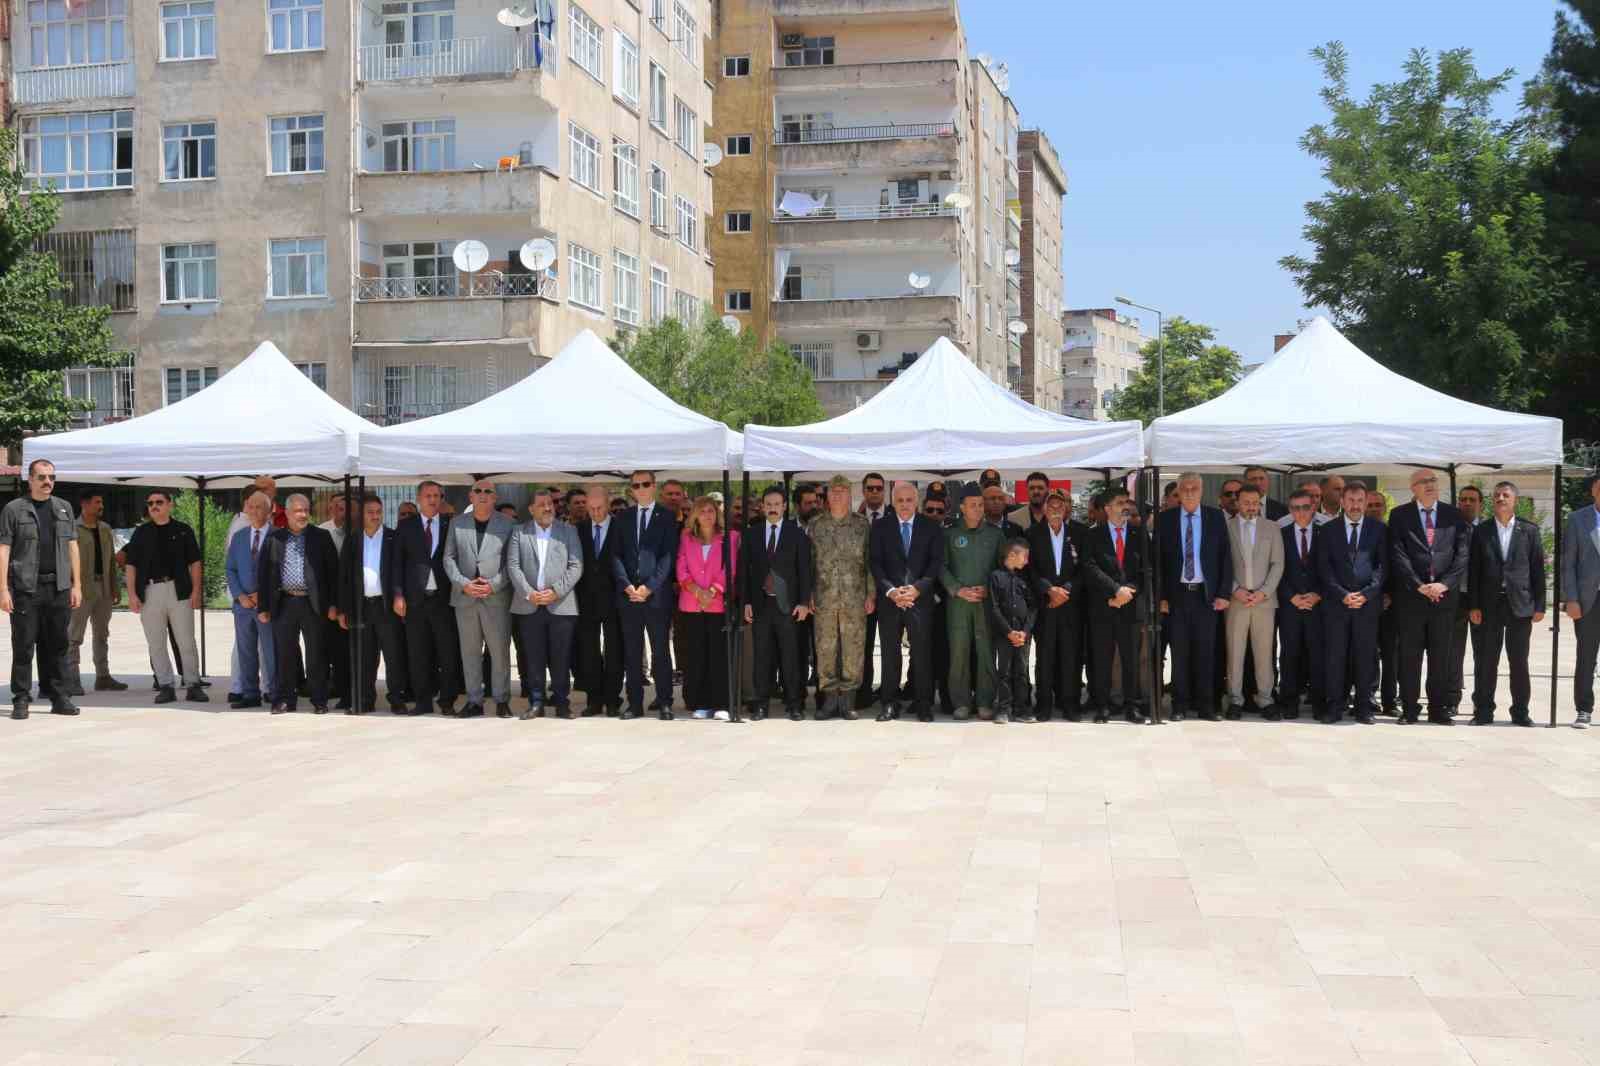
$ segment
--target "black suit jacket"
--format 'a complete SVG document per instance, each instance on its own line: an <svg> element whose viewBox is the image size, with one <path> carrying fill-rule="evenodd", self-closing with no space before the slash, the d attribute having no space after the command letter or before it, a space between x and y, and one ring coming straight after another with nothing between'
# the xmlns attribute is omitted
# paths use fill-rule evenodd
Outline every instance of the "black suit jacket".
<svg viewBox="0 0 1600 1066"><path fill-rule="evenodd" d="M1290 598L1307 593L1322 593L1322 588L1317 551L1319 527L1313 525L1309 531L1309 551L1303 564L1300 558L1299 529L1293 524L1281 528L1284 553L1284 569L1278 585L1278 601L1281 608L1287 610L1295 610Z"/></svg>
<svg viewBox="0 0 1600 1066"><path fill-rule="evenodd" d="M1269 497L1263 497L1262 505L1264 515L1268 520L1276 522L1289 514L1288 509L1284 503Z"/></svg>
<svg viewBox="0 0 1600 1066"><path fill-rule="evenodd" d="M338 571L337 551L331 534L317 526L308 525L305 530L305 573L307 597L314 612L325 617L330 607L336 606L335 594ZM265 539L258 561L258 609L271 615L276 613L284 596L281 586L281 571L285 547L290 535L288 528L277 528Z"/></svg>
<svg viewBox="0 0 1600 1066"><path fill-rule="evenodd" d="M398 553L394 570L391 597L404 596L410 605L423 599L429 570L433 572L437 592L448 596L451 584L443 568L443 550L449 534L450 519L442 515L438 516L439 533L430 557L427 546L427 539L420 515L402 520L396 528Z"/></svg>
<svg viewBox="0 0 1600 1066"><path fill-rule="evenodd" d="M587 517L574 525L582 551L582 573L576 588L579 613L582 618L600 620L610 617L615 613L617 604L617 587L612 565L621 526L618 517L612 517L607 523L605 539L597 555L594 548L594 522Z"/></svg>
<svg viewBox="0 0 1600 1066"><path fill-rule="evenodd" d="M1202 505L1199 510L1200 544L1198 561L1204 580L1207 599L1229 598L1233 587L1232 554L1226 516L1219 508ZM1157 532L1159 546L1161 599L1168 599L1182 583L1184 563L1180 520L1185 513L1181 507L1174 507L1158 513Z"/></svg>
<svg viewBox="0 0 1600 1066"><path fill-rule="evenodd" d="M764 585L769 571L774 577L774 592L778 608L787 614L796 606L810 603L813 592L812 546L809 538L794 520L786 519L781 523L776 553L770 559L766 547L767 523L751 529L741 540L741 558L738 570L743 603L759 608L766 600Z"/></svg>
<svg viewBox="0 0 1600 1066"><path fill-rule="evenodd" d="M1439 607L1454 606L1467 571L1470 555L1471 530L1456 508L1441 501L1435 504L1433 545L1428 545L1418 505L1413 501L1394 508L1389 514L1388 529L1390 564L1396 604L1413 607L1433 605L1415 591L1420 585L1435 581L1442 583L1449 589Z"/></svg>
<svg viewBox="0 0 1600 1066"><path fill-rule="evenodd" d="M911 548L908 556L902 541L899 517L892 512L873 524L869 536L869 564L878 597L883 597L892 589L912 584L918 591L917 605L931 604L932 589L938 583L942 568L944 547L942 530L936 522L918 512L912 519Z"/></svg>
<svg viewBox="0 0 1600 1066"><path fill-rule="evenodd" d="M1064 542L1060 569L1056 565L1048 521L1036 522L1027 529L1026 538L1029 544L1029 569L1038 597L1038 609L1042 612L1049 610L1048 601L1049 590L1055 586L1069 589L1068 607L1077 607L1083 599L1084 565L1089 527L1077 521L1068 519L1064 524Z"/></svg>
<svg viewBox="0 0 1600 1066"><path fill-rule="evenodd" d="M614 602L620 605L625 597L624 586L647 586L651 593L644 606L650 609L671 611L674 599L670 594L680 530L673 513L657 501L653 508L641 542L639 535L640 509L635 504L613 518L607 539L617 538L612 561L612 574L615 585Z"/></svg>
<svg viewBox="0 0 1600 1066"><path fill-rule="evenodd" d="M1357 549L1353 556L1349 552L1348 521L1343 516L1322 526L1314 540L1317 547L1318 572L1322 585L1323 603L1341 605L1344 595L1358 591L1366 597L1369 606L1375 605L1381 612L1381 596L1385 587L1389 554L1387 529L1382 522L1371 518L1362 521Z"/></svg>
<svg viewBox="0 0 1600 1066"><path fill-rule="evenodd" d="M1113 619L1131 623L1139 619L1138 608L1142 597L1147 594L1143 572L1143 530L1129 523L1126 529L1123 565L1118 566L1110 525L1102 524L1091 529L1085 539L1086 547L1083 560L1084 581L1083 588L1090 612L1103 621ZM1135 598L1121 608L1111 608L1107 602L1123 585L1136 590Z"/></svg>
<svg viewBox="0 0 1600 1066"><path fill-rule="evenodd" d="M1545 555L1538 525L1521 518L1515 518L1511 536L1509 556L1502 557L1497 522L1491 517L1474 528L1471 542L1469 591L1470 607L1481 610L1487 609L1504 590L1511 613L1518 618L1526 618L1546 610Z"/></svg>
<svg viewBox="0 0 1600 1066"><path fill-rule="evenodd" d="M364 598L363 559L365 532L359 529L347 532L340 554L338 581L337 605L341 613L349 615L354 625L355 600ZM363 616L363 622L392 619L392 591L395 587L398 562L398 535L395 529L382 526L379 571L381 605L378 619Z"/></svg>

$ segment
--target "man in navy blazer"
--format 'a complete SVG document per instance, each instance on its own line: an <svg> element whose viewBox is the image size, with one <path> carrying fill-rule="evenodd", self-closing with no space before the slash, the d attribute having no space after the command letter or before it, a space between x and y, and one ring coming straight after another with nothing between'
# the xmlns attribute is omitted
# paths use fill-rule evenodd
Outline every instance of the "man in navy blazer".
<svg viewBox="0 0 1600 1066"><path fill-rule="evenodd" d="M1083 567L1088 527L1070 518L1070 502L1064 491L1052 488L1045 494L1043 515L1029 526L1025 535L1029 545L1029 570L1040 602L1035 629L1036 644L1035 687L1037 720L1048 721L1058 704L1066 721L1080 721L1080 650L1086 593Z"/></svg>
<svg viewBox="0 0 1600 1066"><path fill-rule="evenodd" d="M1343 513L1324 524L1316 538L1325 638L1324 677L1326 708L1318 719L1332 725L1343 719L1352 668L1356 688L1355 719L1365 725L1374 722L1378 621L1387 573L1388 547L1387 530L1382 522L1365 515L1366 487L1359 479L1346 482L1341 493Z"/></svg>
<svg viewBox="0 0 1600 1066"><path fill-rule="evenodd" d="M1290 495L1288 509L1289 522L1281 529L1285 566L1278 587L1279 678L1277 707L1282 718L1298 719L1301 695L1308 693L1313 713L1320 717L1325 712L1326 694L1324 684L1324 616L1320 608L1322 598L1317 556L1316 504L1310 492L1301 488Z"/></svg>
<svg viewBox="0 0 1600 1066"><path fill-rule="evenodd" d="M908 482L898 481L891 494L892 512L873 524L869 537L869 564L876 591L883 660L880 722L898 719L901 709L901 635L904 631L910 643L914 711L922 722L933 721L933 696L932 643L933 591L943 566L943 534L937 523L918 512L918 490Z"/></svg>
<svg viewBox="0 0 1600 1066"><path fill-rule="evenodd" d="M235 709L261 707L264 693L269 700L276 691L276 652L271 626L258 620L258 561L266 539L272 532L272 501L265 493L253 490L244 502L242 512L248 520L233 536L226 551L225 571L235 627L235 672L230 690L238 695L229 704Z"/></svg>
<svg viewBox="0 0 1600 1066"><path fill-rule="evenodd" d="M1427 693L1429 722L1453 726L1453 709L1449 704L1454 664L1452 645L1461 586L1467 577L1472 533L1457 508L1439 500L1439 478L1435 471L1423 468L1413 472L1409 481L1414 500L1391 510L1388 522L1393 601L1399 633L1399 680L1402 723L1416 723L1421 710L1423 651L1428 659Z"/></svg>
<svg viewBox="0 0 1600 1066"><path fill-rule="evenodd" d="M1221 613L1227 608L1233 584L1232 556L1226 519L1221 509L1202 505L1203 483L1198 473L1183 473L1177 482L1179 506L1159 513L1157 521L1161 567L1160 612L1168 617L1168 637L1173 661L1173 721L1181 721L1192 712L1209 721L1218 721L1215 674Z"/></svg>
<svg viewBox="0 0 1600 1066"><path fill-rule="evenodd" d="M383 525L384 505L378 496L370 493L361 500L361 530L346 537L340 553L338 604L342 629L359 632L359 672L352 685L355 701L348 714L368 713L376 707L376 677L380 651L384 660L388 704L392 714L409 714L407 699L410 681L402 620L394 614L389 591L395 587L399 552L397 531Z"/></svg>
<svg viewBox="0 0 1600 1066"><path fill-rule="evenodd" d="M673 719L671 661L668 646L672 604L670 583L674 568L679 532L674 513L657 503L655 473L641 469L630 476L630 488L637 503L617 516L611 535L618 538L611 564L616 587L624 650L627 706L621 717L635 720L644 714L643 646L648 637L656 696L650 706L662 721Z"/></svg>

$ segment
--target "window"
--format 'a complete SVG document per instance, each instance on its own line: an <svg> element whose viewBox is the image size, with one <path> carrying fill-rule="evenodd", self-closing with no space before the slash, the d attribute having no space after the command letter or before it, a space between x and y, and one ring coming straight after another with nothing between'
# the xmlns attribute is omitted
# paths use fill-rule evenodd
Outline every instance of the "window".
<svg viewBox="0 0 1600 1066"><path fill-rule="evenodd" d="M168 124L162 128L163 144L163 181L182 181L215 178L215 122Z"/></svg>
<svg viewBox="0 0 1600 1066"><path fill-rule="evenodd" d="M808 143L825 142L833 139L833 113L829 112L783 114L780 120L780 143Z"/></svg>
<svg viewBox="0 0 1600 1066"><path fill-rule="evenodd" d="M680 99L674 96L675 143L682 149L698 161L700 157L700 132L697 114Z"/></svg>
<svg viewBox="0 0 1600 1066"><path fill-rule="evenodd" d="M750 76L750 55L724 56L723 61L723 74L724 78L746 77Z"/></svg>
<svg viewBox="0 0 1600 1066"><path fill-rule="evenodd" d="M752 294L750 290L730 290L725 293L724 309L728 312L749 312L752 308Z"/></svg>
<svg viewBox="0 0 1600 1066"><path fill-rule="evenodd" d="M323 0L269 0L270 52L318 50L324 48L323 31Z"/></svg>
<svg viewBox="0 0 1600 1066"><path fill-rule="evenodd" d="M686 325L691 326L697 323L701 314L700 302L691 294L680 290L675 290L673 295L674 303L674 315L678 320Z"/></svg>
<svg viewBox="0 0 1600 1066"><path fill-rule="evenodd" d="M665 268L652 264L650 274L650 323L657 323L667 318L669 286L669 273Z"/></svg>
<svg viewBox="0 0 1600 1066"><path fill-rule="evenodd" d="M751 154L752 148L752 138L750 134L729 135L725 141L725 155L730 156L747 156Z"/></svg>
<svg viewBox="0 0 1600 1066"><path fill-rule="evenodd" d="M617 321L636 326L640 319L639 260L633 255L614 249L615 295L615 317Z"/></svg>
<svg viewBox="0 0 1600 1066"><path fill-rule="evenodd" d="M668 178L666 173L661 167L652 164L650 168L649 181L650 207L650 225L659 231L668 232L670 228L668 217Z"/></svg>
<svg viewBox="0 0 1600 1066"><path fill-rule="evenodd" d="M70 399L92 402L92 410L74 415L74 423L76 427L95 426L126 419L134 415L134 390L135 366L133 352L123 353L120 364L106 367L71 367L64 372L66 394Z"/></svg>
<svg viewBox="0 0 1600 1066"><path fill-rule="evenodd" d="M456 124L454 119L435 119L392 122L384 122L381 126L384 172L431 172L455 169Z"/></svg>
<svg viewBox="0 0 1600 1066"><path fill-rule="evenodd" d="M571 38L571 50L573 62L597 80L604 81L602 52L603 44L603 29L579 7L574 3L569 9L569 18Z"/></svg>
<svg viewBox="0 0 1600 1066"><path fill-rule="evenodd" d="M27 19L30 31L31 67L41 68L114 62L129 59L126 19L127 0L91 0L87 3L66 4L58 0L28 0Z"/></svg>
<svg viewBox="0 0 1600 1066"><path fill-rule="evenodd" d="M324 130L325 120L322 114L273 118L269 120L270 159L269 174L321 172L325 169L324 152Z"/></svg>
<svg viewBox="0 0 1600 1066"><path fill-rule="evenodd" d="M403 299L437 297L455 297L458 293L457 276L452 257L455 241L417 241L413 242L384 243L381 247L383 262L383 276L361 290L364 298Z"/></svg>
<svg viewBox="0 0 1600 1066"><path fill-rule="evenodd" d="M315 385L323 391L327 391L327 364L323 362L298 362L293 365Z"/></svg>
<svg viewBox="0 0 1600 1066"><path fill-rule="evenodd" d="M834 350L832 341L794 343L790 345L791 352L809 372L814 379L830 379L834 377Z"/></svg>
<svg viewBox="0 0 1600 1066"><path fill-rule="evenodd" d="M650 101L649 120L652 125L665 132L667 128L668 88L666 72L652 61L649 65L650 91Z"/></svg>
<svg viewBox="0 0 1600 1066"><path fill-rule="evenodd" d="M570 176L573 181L598 193L601 187L599 143L593 134L573 123L568 123L571 146Z"/></svg>
<svg viewBox="0 0 1600 1066"><path fill-rule="evenodd" d="M216 366L185 368L169 367L165 369L166 401L169 405L196 394L204 388L214 384L218 377L218 371Z"/></svg>
<svg viewBox="0 0 1600 1066"><path fill-rule="evenodd" d="M676 236L678 240L690 249L696 249L696 209L692 202L680 196L674 196L676 219Z"/></svg>
<svg viewBox="0 0 1600 1066"><path fill-rule="evenodd" d="M162 303L185 303L217 300L216 247L213 243L163 245Z"/></svg>
<svg viewBox="0 0 1600 1066"><path fill-rule="evenodd" d="M982 246L983 258L983 262L986 267L991 266L993 261L992 250L993 240L991 228L989 224L985 222L983 230Z"/></svg>
<svg viewBox="0 0 1600 1066"><path fill-rule="evenodd" d="M833 36L804 37L800 47L784 50L784 66L808 66L833 65L835 41Z"/></svg>
<svg viewBox="0 0 1600 1066"><path fill-rule="evenodd" d="M666 31L666 0L649 0L649 19L656 27L664 32Z"/></svg>
<svg viewBox="0 0 1600 1066"><path fill-rule="evenodd" d="M639 168L637 147L619 142L614 144L613 200L616 207L634 218L639 217Z"/></svg>
<svg viewBox="0 0 1600 1066"><path fill-rule="evenodd" d="M177 3L164 3L160 8L162 35L161 59L169 61L215 58L215 27L214 2Z"/></svg>
<svg viewBox="0 0 1600 1066"><path fill-rule="evenodd" d="M625 34L618 31L615 35L616 50L615 67L615 94L627 103L636 107L639 103L640 81L640 57L638 45Z"/></svg>
<svg viewBox="0 0 1600 1066"><path fill-rule="evenodd" d="M386 364L383 368L383 388L384 422L389 424L437 414L455 409L465 402L466 388L464 367L422 363L418 364Z"/></svg>
<svg viewBox="0 0 1600 1066"><path fill-rule="evenodd" d="M131 110L46 115L21 118L20 123L23 168L29 188L52 187L61 191L114 188L131 188L133 184L133 114Z"/></svg>
<svg viewBox="0 0 1600 1066"><path fill-rule="evenodd" d="M51 255L56 259L58 276L63 284L62 301L69 306L102 306L114 311L130 311L136 307L135 267L136 263L134 231L130 229L67 232L51 231L35 241L35 250Z"/></svg>
<svg viewBox="0 0 1600 1066"><path fill-rule="evenodd" d="M275 239L270 242L269 293L272 298L285 298L319 296L327 296L326 269L327 262L326 241L322 238Z"/></svg>
<svg viewBox="0 0 1600 1066"><path fill-rule="evenodd" d="M679 52L693 63L698 70L700 63L700 44L696 21L684 5L675 2L673 6L674 23L673 42Z"/></svg>
<svg viewBox="0 0 1600 1066"><path fill-rule="evenodd" d="M795 300L832 299L833 267L825 265L812 265L810 266L788 266L782 288L782 300Z"/></svg>
<svg viewBox="0 0 1600 1066"><path fill-rule="evenodd" d="M725 215L725 232L730 233L746 233L751 232L752 224L752 213L748 211L727 211Z"/></svg>
<svg viewBox="0 0 1600 1066"><path fill-rule="evenodd" d="M569 241L569 298L572 303L597 311L603 310L602 272L602 260L600 255Z"/></svg>

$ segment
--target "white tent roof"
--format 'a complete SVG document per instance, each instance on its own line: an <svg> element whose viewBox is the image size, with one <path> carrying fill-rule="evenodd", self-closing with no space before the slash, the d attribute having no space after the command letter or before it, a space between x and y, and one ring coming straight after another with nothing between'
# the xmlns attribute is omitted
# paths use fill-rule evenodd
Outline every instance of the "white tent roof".
<svg viewBox="0 0 1600 1066"><path fill-rule="evenodd" d="M371 424L337 402L298 370L271 341L266 341L212 385L176 403L123 422L27 439L24 443L24 462L40 457L53 461L61 480L76 482L128 482L147 485L184 485L205 477L210 487L240 486L260 474L276 475L281 485L316 483L354 473L357 435Z"/></svg>
<svg viewBox="0 0 1600 1066"><path fill-rule="evenodd" d="M1224 394L1204 404L1155 420L1145 435L1151 466L1234 470L1253 462L1275 467L1359 466L1383 472L1423 465L1434 466L1527 468L1558 465L1563 459L1562 423L1558 419L1499 411L1439 393L1385 368L1348 341L1326 318L1319 316L1282 350Z"/></svg>
<svg viewBox="0 0 1600 1066"><path fill-rule="evenodd" d="M633 469L651 469L663 475L708 477L738 464L741 437L721 423L677 404L639 375L591 331L585 330L569 342L548 364L521 381L470 406L414 422L362 431L360 442L360 471L368 477L427 476L460 481L477 474L524 481L625 477Z"/></svg>
<svg viewBox="0 0 1600 1066"><path fill-rule="evenodd" d="M787 472L814 478L840 472L881 472L885 477L972 476L988 466L1018 478L1032 471L1058 472L1137 468L1143 463L1139 422L1091 422L1038 409L990 380L948 338L941 338L888 386L856 409L824 422L795 427L747 426L745 432L746 468L752 471Z"/></svg>

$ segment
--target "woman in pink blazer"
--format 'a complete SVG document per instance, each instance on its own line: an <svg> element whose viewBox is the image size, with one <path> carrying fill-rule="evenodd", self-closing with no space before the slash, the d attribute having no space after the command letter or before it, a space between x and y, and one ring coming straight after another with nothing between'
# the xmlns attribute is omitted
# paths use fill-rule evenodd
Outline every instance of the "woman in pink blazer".
<svg viewBox="0 0 1600 1066"><path fill-rule="evenodd" d="M727 720L727 659L722 624L725 593L732 585L733 575L724 570L723 536L731 537L731 558L738 559L739 533L724 533L717 503L708 496L696 498L679 544L676 567L679 596L675 627L677 662L683 673L682 696L696 719Z"/></svg>

